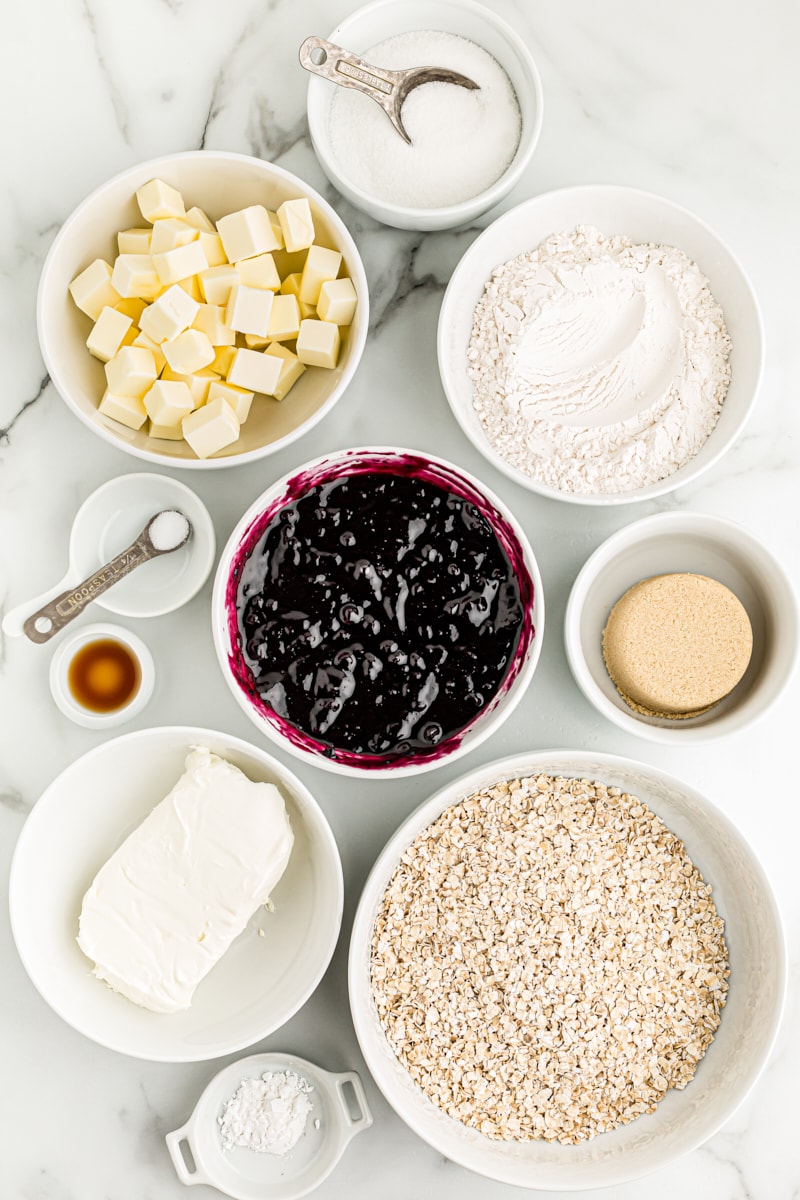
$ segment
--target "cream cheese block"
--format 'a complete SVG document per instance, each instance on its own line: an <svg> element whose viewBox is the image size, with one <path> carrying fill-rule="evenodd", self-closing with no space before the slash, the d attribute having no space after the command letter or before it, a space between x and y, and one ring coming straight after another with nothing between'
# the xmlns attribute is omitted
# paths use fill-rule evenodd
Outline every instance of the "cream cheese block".
<svg viewBox="0 0 800 1200"><path fill-rule="evenodd" d="M94 974L131 1001L155 1012L169 1013L189 1009L195 988L226 951L260 905L267 903L289 860L294 838L280 791L274 785L251 782L238 768L203 747L193 747L186 758L185 772L172 789L102 867L83 899L77 943L94 965Z"/></svg>

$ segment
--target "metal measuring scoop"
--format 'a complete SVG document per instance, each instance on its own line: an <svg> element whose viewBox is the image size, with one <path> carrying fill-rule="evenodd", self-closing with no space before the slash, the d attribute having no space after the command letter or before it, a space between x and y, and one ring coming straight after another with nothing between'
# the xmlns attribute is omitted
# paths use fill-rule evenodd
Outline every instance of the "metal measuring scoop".
<svg viewBox="0 0 800 1200"><path fill-rule="evenodd" d="M338 85L356 90L376 101L384 110L397 131L407 144L412 145L411 140L402 122L401 109L411 91L424 84L434 82L450 83L471 90L479 90L479 85L460 73L444 68L428 66L394 70L375 67L353 53L320 37L312 36L303 41L299 51L299 60L304 69Z"/></svg>
<svg viewBox="0 0 800 1200"><path fill-rule="evenodd" d="M145 562L178 549L187 542L192 532L191 522L181 511L176 509L160 511L152 517L132 544L78 585L61 593L26 619L23 625L23 632L32 642L45 643L75 617L79 615L88 604ZM171 537L156 533L158 544L153 543L153 526L166 515L176 517L186 526L184 530L173 521L175 531Z"/></svg>

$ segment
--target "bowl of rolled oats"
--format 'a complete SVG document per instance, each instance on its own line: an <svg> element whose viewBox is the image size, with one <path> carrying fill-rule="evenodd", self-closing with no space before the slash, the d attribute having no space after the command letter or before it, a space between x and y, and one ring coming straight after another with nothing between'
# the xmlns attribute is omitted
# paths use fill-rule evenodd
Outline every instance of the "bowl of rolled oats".
<svg viewBox="0 0 800 1200"><path fill-rule="evenodd" d="M403 1121L447 1158L499 1182L554 1191L613 1186L648 1173L703 1143L728 1119L754 1083L768 1058L780 1021L786 982L785 949L779 913L766 876L745 839L723 813L693 788L646 764L590 751L541 751L487 764L447 785L413 813L387 843L365 885L353 927L349 966L350 1005L362 1052L377 1084Z"/></svg>

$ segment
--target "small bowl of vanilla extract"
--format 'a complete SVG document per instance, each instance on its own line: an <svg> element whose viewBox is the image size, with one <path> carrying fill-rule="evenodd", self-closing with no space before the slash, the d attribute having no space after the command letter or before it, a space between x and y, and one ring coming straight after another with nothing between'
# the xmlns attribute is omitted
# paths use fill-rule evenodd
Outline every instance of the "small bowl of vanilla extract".
<svg viewBox="0 0 800 1200"><path fill-rule="evenodd" d="M155 681L155 668L149 649L140 638L121 626L106 623L83 626L62 642L52 659L50 669L50 686L54 701L63 714L76 723L87 728L106 728L126 722L140 713L151 697Z"/></svg>

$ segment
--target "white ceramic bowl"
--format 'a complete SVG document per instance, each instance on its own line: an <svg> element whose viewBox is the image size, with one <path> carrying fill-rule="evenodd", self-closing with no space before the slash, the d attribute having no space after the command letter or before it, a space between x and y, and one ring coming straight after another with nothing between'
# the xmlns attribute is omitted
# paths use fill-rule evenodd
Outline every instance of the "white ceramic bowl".
<svg viewBox="0 0 800 1200"><path fill-rule="evenodd" d="M215 151L192 151L150 160L123 171L90 194L69 217L56 236L43 267L37 300L37 323L42 352L53 383L72 411L93 431L109 443L151 463L196 470L212 469L250 462L282 449L311 429L332 409L352 378L364 348L368 325L368 288L362 261L350 234L332 206L302 180L279 167L251 156ZM317 368L307 370L284 402L258 397L236 443L208 459L198 459L185 442L150 438L143 431L133 431L99 414L96 408L106 386L103 365L89 354L84 344L92 326L88 317L76 308L67 290L70 281L97 256L112 262L117 252L116 235L119 230L143 224L134 191L157 176L181 191L187 204L201 206L212 220L246 206L259 203L274 209L285 200L305 195L310 201L319 242L343 253L343 272L352 279L359 301L354 321L344 334L339 363L333 371Z"/></svg>
<svg viewBox="0 0 800 1200"><path fill-rule="evenodd" d="M542 129L543 95L538 69L528 48L518 34L488 8L468 0L377 0L350 14L331 32L327 40L359 54L395 35L417 31L435 30L464 37L485 48L505 71L513 86L519 103L522 125L520 141L512 162L491 187L461 203L439 208L407 207L373 196L352 182L343 170L332 149L329 128L329 112L336 85L314 75L308 84L307 111L312 142L322 167L333 184L351 203L382 223L399 228L424 231L441 230L467 223L502 200L519 180L534 152ZM398 136L388 126L389 136Z"/></svg>
<svg viewBox="0 0 800 1200"><path fill-rule="evenodd" d="M146 644L134 633L113 623L101 623L81 626L70 633L59 645L51 661L49 675L50 690L56 704L62 713L79 726L97 730L109 729L133 719L145 708L152 695L156 676L153 658ZM98 712L87 708L73 695L69 685L69 670L75 655L85 646L94 641L107 639L121 643L137 661L139 673L139 685L125 706L106 712Z"/></svg>
<svg viewBox="0 0 800 1200"><path fill-rule="evenodd" d="M541 651L545 613L541 578L534 554L521 527L500 499L475 478L447 461L418 451L389 447L375 447L344 450L305 464L271 485L248 509L233 531L219 561L212 596L212 626L215 647L222 672L240 707L268 739L307 763L341 774L397 777L434 768L469 752L491 735L513 711L532 678ZM491 524L516 572L524 605L522 626L515 653L496 696L466 727L427 751L414 751L388 762L380 757L344 752L331 756L328 748L280 717L256 695L250 672L242 656L236 606L240 568L279 509L316 485L352 473L378 470L408 472L464 497L474 504Z"/></svg>
<svg viewBox="0 0 800 1200"><path fill-rule="evenodd" d="M342 918L343 882L338 849L326 819L310 793L294 774L264 751L221 732L193 727L174 726L137 731L101 744L68 766L43 793L24 825L12 862L9 899L11 924L20 957L34 985L58 1015L84 1035L106 1047L142 1059L173 1062L199 1061L238 1051L281 1027L305 1002L320 981L334 951ZM188 1011L165 1016L136 1006L95 978L76 941L82 898L100 867L171 788L183 772L186 753L199 743L238 766L251 780L274 783L283 795L296 839L290 861L272 896L274 912L260 911L199 986Z"/></svg>
<svg viewBox="0 0 800 1200"><path fill-rule="evenodd" d="M748 530L730 521L702 513L677 512L654 515L629 525L610 537L591 555L576 578L569 597L565 621L566 653L577 684L596 709L620 728L653 741L676 745L699 743L739 732L762 716L778 700L790 678L798 654L798 615L796 598L783 568ZM751 662L742 680L724 700L698 717L678 721L643 715L631 709L616 690L602 657L602 633L613 605L634 584L653 575L685 572L709 575L733 591L747 611L754 634Z"/></svg>
<svg viewBox="0 0 800 1200"><path fill-rule="evenodd" d="M617 505L656 498L696 479L720 458L740 434L756 401L763 370L763 331L759 307L748 278L732 252L709 227L691 212L664 198L637 189L608 185L584 185L541 194L517 206L494 221L466 251L451 277L440 311L437 348L441 380L453 414L472 443L494 466L523 487L547 497L578 504ZM671 475L637 490L618 493L572 493L539 483L503 458L488 440L473 406L473 388L467 372L467 355L475 309L494 268L537 246L553 232L573 230L578 225L594 225L607 235L624 235L637 243L653 242L677 247L695 262L709 281L712 294L722 307L732 343L730 385L716 426L695 457Z"/></svg>
<svg viewBox="0 0 800 1200"><path fill-rule="evenodd" d="M352 1014L360 1046L373 1078L398 1115L421 1137L446 1158L498 1181L529 1188L563 1191L614 1186L657 1169L704 1142L730 1117L757 1079L768 1058L780 1022L786 983L786 956L780 916L767 879L745 839L719 809L692 788L650 766L619 757L588 752L555 750L524 754L480 767L443 788L414 812L389 840L366 882L353 925L349 961L349 983ZM669 1092L653 1113L574 1147L540 1141L499 1143L447 1116L428 1099L397 1060L382 1031L371 993L369 967L372 927L386 887L402 855L412 840L449 806L499 780L541 773L593 779L629 791L644 801L685 844L691 858L712 888L717 908L724 920L731 967L728 998L718 1031L687 1088Z"/></svg>

